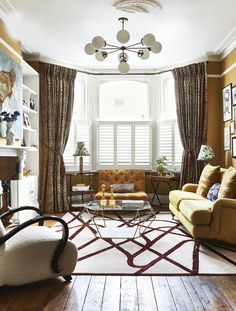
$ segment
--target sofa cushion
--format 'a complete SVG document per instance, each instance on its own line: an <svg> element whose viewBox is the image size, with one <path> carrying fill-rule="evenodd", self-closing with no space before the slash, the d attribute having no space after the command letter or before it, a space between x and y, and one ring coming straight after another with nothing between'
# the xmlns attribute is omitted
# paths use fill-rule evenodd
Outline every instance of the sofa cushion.
<svg viewBox="0 0 236 311"><path fill-rule="evenodd" d="M208 192L207 196L207 200L208 199L210 200L213 201L217 200L219 191L221 184L219 183L217 183L213 185Z"/></svg>
<svg viewBox="0 0 236 311"><path fill-rule="evenodd" d="M212 214L211 211L213 204L213 202L209 200L184 200L180 202L179 209L184 216L194 225L209 225L211 218Z"/></svg>
<svg viewBox="0 0 236 311"><path fill-rule="evenodd" d="M180 190L171 190L169 194L169 199L173 206L174 206L178 209L179 209L179 205L182 200L207 200L200 195L192 192L188 192Z"/></svg>
<svg viewBox="0 0 236 311"><path fill-rule="evenodd" d="M201 174L197 190L196 189L196 193L204 197L207 197L207 194L211 186L219 181L220 177L220 166L212 166L209 164L207 164L204 168Z"/></svg>
<svg viewBox="0 0 236 311"><path fill-rule="evenodd" d="M223 176L219 192L218 197L219 198L236 198L236 169L232 167L231 167L225 171Z"/></svg>
<svg viewBox="0 0 236 311"><path fill-rule="evenodd" d="M115 193L130 193L134 192L135 188L135 184L133 183L120 183L122 184L118 183L120 184L113 184L112 186L114 194Z"/></svg>

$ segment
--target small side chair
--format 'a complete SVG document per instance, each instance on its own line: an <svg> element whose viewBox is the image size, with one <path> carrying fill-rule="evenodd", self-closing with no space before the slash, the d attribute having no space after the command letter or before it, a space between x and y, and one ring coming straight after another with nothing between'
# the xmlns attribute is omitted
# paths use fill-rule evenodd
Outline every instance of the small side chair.
<svg viewBox="0 0 236 311"><path fill-rule="evenodd" d="M62 276L67 281L71 281L71 274L75 267L77 260L77 248L68 238L68 227L65 221L59 217L43 215L37 208L29 206L24 206L6 212L0 215L0 286L6 285L10 286L21 285L34 282ZM3 224L2 219L24 210L34 210L39 215L23 223L9 231L7 231ZM44 220L53 220L62 224L62 233L57 233L52 229L44 226ZM38 226L31 226L34 224L38 224Z"/></svg>

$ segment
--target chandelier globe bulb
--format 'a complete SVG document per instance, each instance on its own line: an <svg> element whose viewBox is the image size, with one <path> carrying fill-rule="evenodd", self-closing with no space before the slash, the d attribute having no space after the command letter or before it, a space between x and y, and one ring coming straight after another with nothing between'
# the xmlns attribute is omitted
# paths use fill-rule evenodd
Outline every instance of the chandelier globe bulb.
<svg viewBox="0 0 236 311"><path fill-rule="evenodd" d="M153 45L151 47L151 51L155 54L157 54L161 52L162 48L162 46L160 42L156 41L155 41Z"/></svg>
<svg viewBox="0 0 236 311"><path fill-rule="evenodd" d="M92 44L95 49L99 49L103 48L106 44L105 40L100 36L97 36L93 38L92 43Z"/></svg>
<svg viewBox="0 0 236 311"><path fill-rule="evenodd" d="M104 60L107 55L105 56L104 52L100 51L97 51L95 55L95 58L99 61L104 61ZM105 53L107 54L106 51Z"/></svg>
<svg viewBox="0 0 236 311"><path fill-rule="evenodd" d="M86 54L91 55L95 54L96 50L91 43L89 43L85 45L84 50Z"/></svg>
<svg viewBox="0 0 236 311"><path fill-rule="evenodd" d="M129 64L127 62L123 61L121 61L118 67L118 71L122 74L125 74L129 72L130 68Z"/></svg>
<svg viewBox="0 0 236 311"><path fill-rule="evenodd" d="M149 58L150 54L149 50L147 49L143 49L143 51L142 49L143 53L140 57L142 60L145 60Z"/></svg>
<svg viewBox="0 0 236 311"><path fill-rule="evenodd" d="M152 46L154 44L155 40L155 36L152 34L147 34L143 37L142 42L142 44L148 46Z"/></svg>
<svg viewBox="0 0 236 311"><path fill-rule="evenodd" d="M126 30L120 30L117 34L117 39L120 43L124 44L128 42L130 39L130 35L128 31Z"/></svg>

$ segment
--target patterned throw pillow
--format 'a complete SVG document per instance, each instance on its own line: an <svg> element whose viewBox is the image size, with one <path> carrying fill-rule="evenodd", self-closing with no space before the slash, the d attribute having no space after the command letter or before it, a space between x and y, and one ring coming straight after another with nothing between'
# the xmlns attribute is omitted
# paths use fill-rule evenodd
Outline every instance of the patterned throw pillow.
<svg viewBox="0 0 236 311"><path fill-rule="evenodd" d="M208 192L207 197L207 199L212 200L210 201L214 201L217 200L218 196L218 194L221 184L219 183L217 183L213 185Z"/></svg>
<svg viewBox="0 0 236 311"><path fill-rule="evenodd" d="M232 167L230 167L224 172L222 180L221 185L218 196L218 198L236 198L236 169Z"/></svg>
<svg viewBox="0 0 236 311"><path fill-rule="evenodd" d="M130 193L134 192L134 190L135 184L133 183L125 183L123 184L115 184L111 185L113 186L113 192L116 193Z"/></svg>
<svg viewBox="0 0 236 311"><path fill-rule="evenodd" d="M201 174L197 190L196 189L196 193L204 197L207 197L207 194L211 186L216 183L219 182L220 178L220 166L212 166L209 164L207 164L204 168Z"/></svg>

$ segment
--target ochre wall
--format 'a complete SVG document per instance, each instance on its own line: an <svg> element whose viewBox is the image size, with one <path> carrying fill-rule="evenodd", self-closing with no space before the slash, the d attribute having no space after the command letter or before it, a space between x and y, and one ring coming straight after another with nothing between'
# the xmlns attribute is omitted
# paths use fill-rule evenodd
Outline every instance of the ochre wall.
<svg viewBox="0 0 236 311"><path fill-rule="evenodd" d="M8 32L8 31L5 24L4 24L2 20L0 20L0 37L13 49L20 55L21 55L21 43L18 41L12 38ZM20 58L15 55L10 51L4 45L0 43L0 48L7 54L12 57L15 61L20 63Z"/></svg>
<svg viewBox="0 0 236 311"><path fill-rule="evenodd" d="M230 126L230 121L224 122L224 124L221 120L221 131L222 135L221 142L222 150L221 150L223 162L225 166L225 167L229 167L231 165L235 167L236 167L236 159L232 157L232 137L236 137L235 133L231 135L231 150L229 151L224 151L223 133L225 125L226 126ZM225 87L226 86L231 83L232 83L232 87L236 85L236 67L235 67L228 72L222 76L221 83L221 88ZM222 62L222 73L224 73L230 67L234 65L236 65L236 49L234 49ZM236 106L233 106L232 111L232 122L234 119L234 111L236 108ZM223 104L221 99L221 112L223 109ZM221 114L223 113L222 111Z"/></svg>
<svg viewBox="0 0 236 311"><path fill-rule="evenodd" d="M214 151L216 156L215 160L211 164L219 164L223 167L227 167L232 166L236 167L236 159L232 159L232 145L230 151L224 151L224 126L230 126L230 121L223 122L223 104L222 89L228 84L232 83L232 86L236 85L236 67L227 72L228 69L236 63L236 49L235 49L220 62L208 62L207 70L208 78L208 128L207 143L212 145ZM234 117L234 107L232 110L232 122ZM236 134L231 134L231 140L235 135Z"/></svg>

